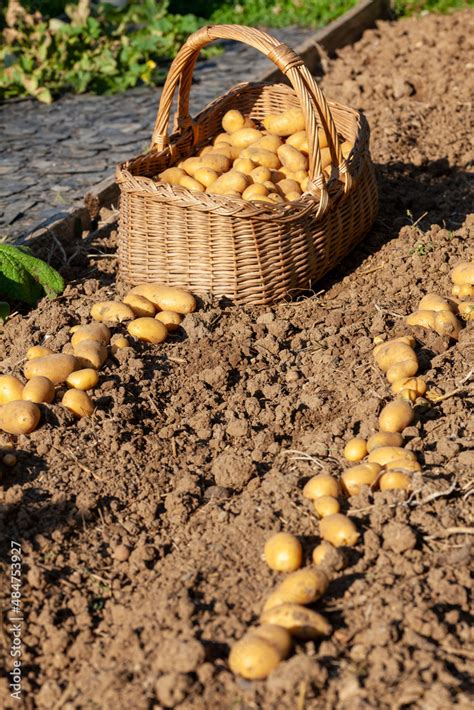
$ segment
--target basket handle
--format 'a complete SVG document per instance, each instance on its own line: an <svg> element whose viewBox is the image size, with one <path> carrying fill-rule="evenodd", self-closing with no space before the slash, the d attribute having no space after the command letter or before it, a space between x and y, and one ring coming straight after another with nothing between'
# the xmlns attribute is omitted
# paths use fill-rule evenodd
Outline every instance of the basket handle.
<svg viewBox="0 0 474 710"><path fill-rule="evenodd" d="M316 116L317 111L331 154L332 161L339 166L339 171L345 180L345 192L350 188L351 178L337 138L337 130L328 105L324 96L301 58L291 49L263 31L238 25L208 25L190 35L171 64L162 93L152 137L152 149L163 150L169 143L168 131L171 107L176 88L179 83L178 105L176 122L178 129L183 130L193 125L189 112L189 97L194 67L201 49L209 43L218 39L231 39L250 45L264 54L287 76L300 102L307 130L309 150L309 174L311 178L307 190L315 195L326 191L326 181L321 165L321 157ZM326 193L323 202L328 202Z"/></svg>

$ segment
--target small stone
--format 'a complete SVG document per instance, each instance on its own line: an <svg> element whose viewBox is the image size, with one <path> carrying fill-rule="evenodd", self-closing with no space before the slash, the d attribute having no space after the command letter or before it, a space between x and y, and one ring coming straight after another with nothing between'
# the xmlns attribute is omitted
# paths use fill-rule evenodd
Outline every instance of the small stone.
<svg viewBox="0 0 474 710"><path fill-rule="evenodd" d="M118 561L123 562L127 561L130 555L130 549L125 545L121 544L116 546L113 552L113 558Z"/></svg>

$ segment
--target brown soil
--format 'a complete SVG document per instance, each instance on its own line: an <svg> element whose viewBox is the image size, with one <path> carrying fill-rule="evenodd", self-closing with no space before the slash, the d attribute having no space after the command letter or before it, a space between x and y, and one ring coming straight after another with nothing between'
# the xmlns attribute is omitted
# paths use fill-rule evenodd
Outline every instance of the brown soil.
<svg viewBox="0 0 474 710"><path fill-rule="evenodd" d="M23 707L52 709L245 708L419 708L425 710L469 707L469 669L474 653L469 644L468 566L474 431L469 415L468 376L474 353L472 327L464 328L458 344L422 331L415 333L423 375L442 392L458 391L435 406L418 407L418 421L405 432L424 465L411 494L366 492L346 502L363 538L317 607L331 620L335 633L321 643L298 644L294 655L264 681L248 683L231 675L226 662L229 647L257 618L264 598L279 578L260 560L264 541L273 531L286 530L300 535L308 554L317 540L318 525L300 491L307 477L321 470L341 471L343 443L353 434L368 435L375 430L377 413L391 394L382 374L374 367L371 354L374 335L407 333L403 318L427 291L450 294L449 270L456 261L468 257L474 230L474 215L468 215L469 105L468 68L471 12L382 25L329 63L323 85L329 96L365 109L370 121L381 196L380 218L365 242L310 295L270 308L238 308L205 297L197 314L186 317L181 332L160 348L137 344L108 361L96 393L96 416L76 422L58 404L46 408L44 425L28 437L17 438L18 465L3 472L1 536L5 556L12 538L22 543L24 555ZM27 347L44 341L59 351L67 342L69 326L86 320L92 302L114 294L114 232L91 243L68 245L64 273L70 282L63 296L7 323L0 347L4 371L18 370ZM0 686L0 704L15 708L5 679Z"/></svg>

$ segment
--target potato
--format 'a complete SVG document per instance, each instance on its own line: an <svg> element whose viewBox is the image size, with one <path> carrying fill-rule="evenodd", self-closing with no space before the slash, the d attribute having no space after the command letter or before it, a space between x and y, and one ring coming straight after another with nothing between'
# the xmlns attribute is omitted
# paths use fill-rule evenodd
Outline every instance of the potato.
<svg viewBox="0 0 474 710"><path fill-rule="evenodd" d="M381 431L371 435L367 441L367 450L369 454L376 448L389 446L398 447L402 447L404 440L401 434L397 432L385 432Z"/></svg>
<svg viewBox="0 0 474 710"><path fill-rule="evenodd" d="M422 298L418 306L418 310L425 310L438 312L439 311L451 311L451 307L449 303L442 297L435 293L429 293Z"/></svg>
<svg viewBox="0 0 474 710"><path fill-rule="evenodd" d="M37 345L30 347L27 351L26 357L28 360L53 354L53 351L46 347Z"/></svg>
<svg viewBox="0 0 474 710"><path fill-rule="evenodd" d="M389 383L392 384L398 380L416 375L419 365L419 364L415 354L414 357L408 360L404 360L391 365L386 372L386 376Z"/></svg>
<svg viewBox="0 0 474 710"><path fill-rule="evenodd" d="M213 145L207 145L199 151L198 155L201 157L211 152L214 152L215 149Z"/></svg>
<svg viewBox="0 0 474 710"><path fill-rule="evenodd" d="M474 302L465 302L459 304L458 309L460 315L464 320L468 321L474 319Z"/></svg>
<svg viewBox="0 0 474 710"><path fill-rule="evenodd" d="M428 329L435 330L435 315L436 315L434 311L423 311L419 310L407 316L405 321L407 325L412 326L417 326Z"/></svg>
<svg viewBox="0 0 474 710"><path fill-rule="evenodd" d="M164 342L168 335L168 331L165 325L154 318L148 318L139 318L129 323L127 327L129 334L141 341L157 344Z"/></svg>
<svg viewBox="0 0 474 710"><path fill-rule="evenodd" d="M292 649L292 638L288 631L282 627L271 624L263 624L257 627L253 627L247 632L246 637L254 636L258 638L261 638L268 642L277 649L281 659L284 659L288 657Z"/></svg>
<svg viewBox="0 0 474 710"><path fill-rule="evenodd" d="M216 146L225 143L230 146L230 135L225 132L217 135L215 139L213 141L213 145Z"/></svg>
<svg viewBox="0 0 474 710"><path fill-rule="evenodd" d="M180 165L181 169L183 169L189 176L194 177L195 172L202 166L202 162L200 157L194 156L184 160ZM182 178L180 180L180 185L181 183Z"/></svg>
<svg viewBox="0 0 474 710"><path fill-rule="evenodd" d="M293 572L301 567L303 555L301 543L295 536L289 533L277 533L268 539L265 544L263 556L265 561L272 570L284 572Z"/></svg>
<svg viewBox="0 0 474 710"><path fill-rule="evenodd" d="M68 376L74 371L79 368L79 364L76 358L72 355L60 353L34 359L29 361L25 364L24 371L25 378L28 380L35 376L43 376L49 379L55 385L65 382Z"/></svg>
<svg viewBox="0 0 474 710"><path fill-rule="evenodd" d="M305 129L305 121L303 113L301 109L293 108L287 110L282 113L275 115L270 114L264 118L263 123L266 130L271 134L283 137L296 133Z"/></svg>
<svg viewBox="0 0 474 710"><path fill-rule="evenodd" d="M81 368L89 368L100 369L107 359L108 355L107 347L94 340L82 340L74 349L74 354Z"/></svg>
<svg viewBox="0 0 474 710"><path fill-rule="evenodd" d="M55 394L55 388L53 382L46 377L42 376L33 376L23 388L22 400L38 403L50 403L54 400Z"/></svg>
<svg viewBox="0 0 474 710"><path fill-rule="evenodd" d="M258 195L254 197L252 201L254 202L258 201L259 202L263 202L271 204L275 204L274 198L270 198L270 196L268 195Z"/></svg>
<svg viewBox="0 0 474 710"><path fill-rule="evenodd" d="M180 181L180 186L184 187L189 190L194 191L200 192L204 192L205 190L204 186L198 181L189 175L185 175Z"/></svg>
<svg viewBox="0 0 474 710"><path fill-rule="evenodd" d="M146 297L129 293L123 298L123 303L130 307L133 312L135 317L154 317L156 313L156 307Z"/></svg>
<svg viewBox="0 0 474 710"><path fill-rule="evenodd" d="M104 345L108 345L111 338L111 330L103 323L96 322L90 324L78 327L72 336L71 343L74 349L80 342L86 340L94 340Z"/></svg>
<svg viewBox="0 0 474 710"><path fill-rule="evenodd" d="M267 150L271 152L276 153L278 149L282 144L282 140L278 136L274 135L265 135L253 144L253 146Z"/></svg>
<svg viewBox="0 0 474 710"><path fill-rule="evenodd" d="M186 174L184 170L175 166L170 168L166 169L159 174L159 180L166 183L170 184L175 185L179 184L182 177Z"/></svg>
<svg viewBox="0 0 474 710"><path fill-rule="evenodd" d="M269 169L263 166L258 166L251 171L250 176L254 183L260 183L262 184L267 181L271 180L272 173Z"/></svg>
<svg viewBox="0 0 474 710"><path fill-rule="evenodd" d="M347 563L345 555L341 549L336 547L327 541L323 541L313 549L312 556L313 563L319 566L323 566L326 570L331 571L333 570L338 571L343 570Z"/></svg>
<svg viewBox="0 0 474 710"><path fill-rule="evenodd" d="M398 398L404 400L413 404L417 401L417 396L416 391L409 389L402 389L398 394Z"/></svg>
<svg viewBox="0 0 474 710"><path fill-rule="evenodd" d="M397 400L386 405L381 412L379 418L379 425L381 430L387 432L402 432L404 428L405 428L411 424L414 418L414 413L411 405L406 402L399 400Z"/></svg>
<svg viewBox="0 0 474 710"><path fill-rule="evenodd" d="M459 337L459 334L462 328L460 321L457 318L451 311L440 311L435 313L435 329L438 334L448 336L456 341Z"/></svg>
<svg viewBox="0 0 474 710"><path fill-rule="evenodd" d="M270 151L252 146L242 151L242 157L251 159L256 164L276 171L280 166L280 160L276 154Z"/></svg>
<svg viewBox="0 0 474 710"><path fill-rule="evenodd" d="M311 604L324 595L329 585L329 580L327 576L323 571L312 568L305 568L292 573L285 578L278 586L274 593L279 596L283 603L292 603L304 605Z"/></svg>
<svg viewBox="0 0 474 710"><path fill-rule="evenodd" d="M474 261L470 262L461 262L457 264L451 272L451 277L453 284L462 286L466 284L471 286L474 285Z"/></svg>
<svg viewBox="0 0 474 710"><path fill-rule="evenodd" d="M395 344L396 343L402 343L409 346L413 349L415 347L416 341L414 337L410 335L406 336L402 336L398 337L385 341L382 336L375 336L374 341L375 346L373 352L374 358L377 357L379 352L385 349L386 346Z"/></svg>
<svg viewBox="0 0 474 710"><path fill-rule="evenodd" d="M346 546L354 546L357 542L359 538L359 534L353 522L343 514L339 513L322 518L319 523L320 536L325 540L337 547Z"/></svg>
<svg viewBox="0 0 474 710"><path fill-rule="evenodd" d="M301 191L299 192L295 191L293 192L287 193L285 196L286 201L291 202L300 200L302 195Z"/></svg>
<svg viewBox="0 0 474 710"><path fill-rule="evenodd" d="M267 193L270 194L276 193L277 194L281 194L280 191L279 186L274 184L272 181L268 180L263 183L263 186L267 189ZM262 183L257 183L260 184Z"/></svg>
<svg viewBox="0 0 474 710"><path fill-rule="evenodd" d="M390 470L394 470L401 471L405 473L410 473L417 472L422 470L422 468L418 461L405 458L394 460L387 463L385 467L387 471Z"/></svg>
<svg viewBox="0 0 474 710"><path fill-rule="evenodd" d="M11 375L2 375L0 378L0 405L3 404L14 401L21 400L24 386L17 378Z"/></svg>
<svg viewBox="0 0 474 710"><path fill-rule="evenodd" d="M244 149L253 143L254 143L262 137L262 133L258 130L254 128L241 128L233 133L230 137L230 141L231 145L240 149ZM241 156L244 157L249 157L247 156Z"/></svg>
<svg viewBox="0 0 474 710"><path fill-rule="evenodd" d="M102 322L119 323L134 319L134 313L130 307L123 303L112 301L96 302L91 309L91 316L94 320Z"/></svg>
<svg viewBox="0 0 474 710"><path fill-rule="evenodd" d="M250 184L250 180L249 176L234 170L230 170L230 171L220 176L209 188L209 192L216 194L226 194L230 192L236 192L240 195L246 188Z"/></svg>
<svg viewBox="0 0 474 710"><path fill-rule="evenodd" d="M130 293L136 293L144 296L154 304L159 309L165 311L172 311L182 314L193 313L197 305L194 297L190 292L180 288L157 283L140 284L133 288Z"/></svg>
<svg viewBox="0 0 474 710"><path fill-rule="evenodd" d="M290 193L295 192L301 194L301 191L299 183L297 181L286 178L278 182L278 188L284 195L288 195Z"/></svg>
<svg viewBox="0 0 474 710"><path fill-rule="evenodd" d="M452 289L452 295L460 298L473 297L474 295L474 286L467 284L463 284L461 285L454 285Z"/></svg>
<svg viewBox="0 0 474 710"><path fill-rule="evenodd" d="M222 165L223 163L222 158L232 163L234 159L240 157L240 150L229 144L221 143L214 147L214 149L210 153L206 154L206 159L213 156L220 156L218 161L213 160L212 163L215 165Z"/></svg>
<svg viewBox="0 0 474 710"><path fill-rule="evenodd" d="M330 496L323 496L313 500L313 509L320 519L321 518L340 512L340 506L337 498Z"/></svg>
<svg viewBox="0 0 474 710"><path fill-rule="evenodd" d="M169 311L162 311L156 315L155 318L166 326L168 332L172 332L176 331L179 327L182 320L182 315L175 312Z"/></svg>
<svg viewBox="0 0 474 710"><path fill-rule="evenodd" d="M245 200L252 200L263 195L264 196L268 195L268 190L263 184L259 183L255 183L250 185L246 188L242 194L242 198Z"/></svg>
<svg viewBox="0 0 474 710"><path fill-rule="evenodd" d="M66 381L67 385L72 388L85 391L93 388L98 384L99 378L96 368L86 368L85 369L77 370L69 375Z"/></svg>
<svg viewBox="0 0 474 710"><path fill-rule="evenodd" d="M29 434L37 427L40 420L40 411L37 405L32 401L10 401L0 406L0 429L7 433L15 435Z"/></svg>
<svg viewBox="0 0 474 710"><path fill-rule="evenodd" d="M410 476L402 472L396 471L388 471L382 475L379 481L379 487L381 491L400 489L406 490L410 488L411 482Z"/></svg>
<svg viewBox="0 0 474 710"><path fill-rule="evenodd" d="M308 154L309 150L308 139L306 130L296 132L288 137L286 143L297 149L299 151Z"/></svg>
<svg viewBox="0 0 474 710"><path fill-rule="evenodd" d="M219 174L225 173L230 170L232 166L232 162L230 158L225 155L221 153L214 152L210 153L202 158L202 167L208 168ZM194 177L196 178L196 170Z"/></svg>
<svg viewBox="0 0 474 710"><path fill-rule="evenodd" d="M268 201L272 203L280 203L284 202L284 198L276 192L269 192L267 196Z"/></svg>
<svg viewBox="0 0 474 710"><path fill-rule="evenodd" d="M301 170L307 170L308 166L308 157L290 145L284 144L278 149L277 154L283 166L288 168L294 172Z"/></svg>
<svg viewBox="0 0 474 710"><path fill-rule="evenodd" d="M252 171L256 166L254 162L248 158L237 158L233 163L233 169L237 170L237 171L247 175L250 175Z"/></svg>
<svg viewBox="0 0 474 710"><path fill-rule="evenodd" d="M86 392L79 389L71 389L66 391L61 401L62 405L74 414L78 418L86 417L92 415L94 410L94 406L89 396Z"/></svg>
<svg viewBox="0 0 474 710"><path fill-rule="evenodd" d="M349 461L359 461L363 459L367 454L367 447L365 439L355 437L349 440L346 444L343 453L344 457Z"/></svg>
<svg viewBox="0 0 474 710"><path fill-rule="evenodd" d="M322 615L299 604L286 603L281 605L265 610L260 617L260 621L265 624L274 624L287 629L292 636L305 640L317 639L331 634L332 628L330 624Z"/></svg>
<svg viewBox="0 0 474 710"><path fill-rule="evenodd" d="M311 477L304 487L303 490L303 496L311 500L314 500L323 496L328 496L337 497L340 493L340 489L338 481L332 476L328 474L322 473Z"/></svg>
<svg viewBox="0 0 474 710"><path fill-rule="evenodd" d="M395 394L397 394L405 389L415 390L417 397L422 396L425 394L427 388L426 383L421 377L406 377L398 380L392 383L391 391Z"/></svg>
<svg viewBox="0 0 474 710"><path fill-rule="evenodd" d="M345 470L341 476L342 485L348 496L354 496L359 494L363 486L372 486L377 480L381 467L379 464L371 462L370 463L360 464Z"/></svg>
<svg viewBox="0 0 474 710"><path fill-rule="evenodd" d="M265 600L262 610L262 612L275 607L282 605L285 601L275 589Z"/></svg>
<svg viewBox="0 0 474 710"><path fill-rule="evenodd" d="M232 672L248 680L256 680L266 678L278 665L282 659L277 647L268 641L254 634L249 634L233 645L229 657L229 667Z"/></svg>
<svg viewBox="0 0 474 710"><path fill-rule="evenodd" d="M129 347L129 342L122 334L118 334L112 338L111 345L111 350L114 355L118 350L120 350Z"/></svg>
<svg viewBox="0 0 474 710"><path fill-rule="evenodd" d="M376 362L379 367L383 372L387 372L392 366L403 361L414 362L418 366L416 354L410 346L403 342L395 342L389 341L374 349L373 355Z"/></svg>
<svg viewBox="0 0 474 710"><path fill-rule="evenodd" d="M222 127L226 133L231 134L238 130L243 128L245 123L245 119L241 112L237 110L228 110L224 115L222 119Z"/></svg>
<svg viewBox="0 0 474 710"><path fill-rule="evenodd" d="M383 467L391 461L404 458L412 460L416 460L416 456L413 451L396 446L381 446L371 451L368 457L368 462L378 464Z"/></svg>

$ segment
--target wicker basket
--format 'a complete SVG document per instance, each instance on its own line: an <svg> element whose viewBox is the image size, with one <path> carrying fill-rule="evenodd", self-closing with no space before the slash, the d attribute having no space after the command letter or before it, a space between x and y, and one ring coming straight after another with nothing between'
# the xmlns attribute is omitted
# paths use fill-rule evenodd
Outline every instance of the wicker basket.
<svg viewBox="0 0 474 710"><path fill-rule="evenodd" d="M368 144L369 132L366 120L355 110L325 99L302 60L290 49L264 32L236 25L206 26L190 36L172 63L162 94L150 151L118 166L117 179L121 192L118 254L121 274L129 283L160 282L187 287L198 293L208 291L218 296L227 296L237 303L268 304L307 288L338 263L371 227L377 211L377 193ZM222 131L221 121L225 112L234 107L258 122L270 113L277 113L295 106L301 107L305 117L309 143L309 182L307 191L299 201L276 204L248 202L241 199L197 192L151 179L164 169L195 153ZM194 66L201 48L214 40L223 38L242 41L260 50L279 67L291 84L242 83L213 102L194 119L189 116L189 96ZM318 127L325 131L335 168L329 180L322 174ZM175 133L168 137L168 126L173 96L179 84ZM346 162L342 156L338 135L355 146Z"/></svg>

